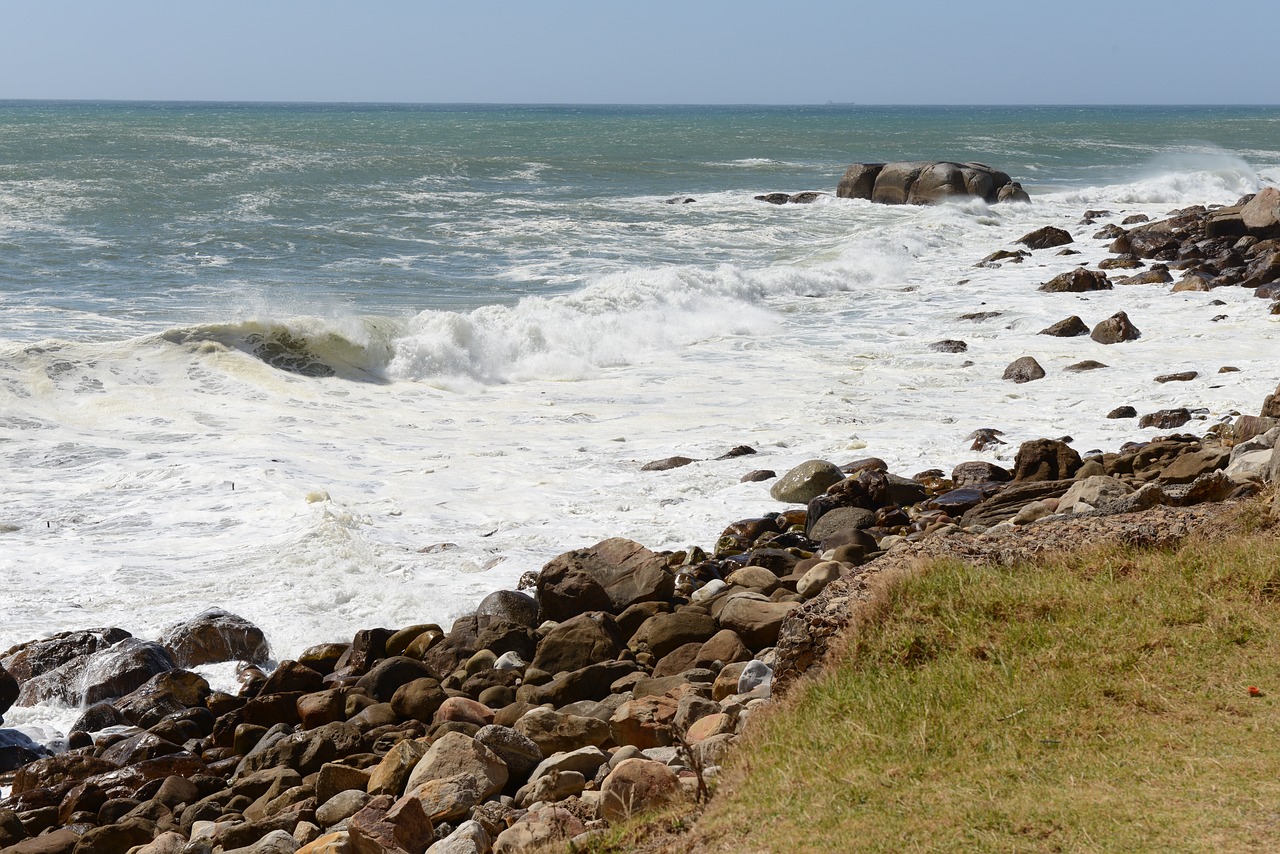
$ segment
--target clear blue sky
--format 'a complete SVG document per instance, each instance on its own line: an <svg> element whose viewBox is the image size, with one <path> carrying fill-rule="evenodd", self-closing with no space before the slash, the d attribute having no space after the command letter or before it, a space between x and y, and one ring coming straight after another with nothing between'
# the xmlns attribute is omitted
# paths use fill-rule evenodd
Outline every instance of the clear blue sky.
<svg viewBox="0 0 1280 854"><path fill-rule="evenodd" d="M916 0L872 3L853 0L628 2L561 0L417 2L331 2L327 0L165 0L36 0L6 4L0 47L0 98L547 103L821 103L829 100L876 104L1131 103L1280 103L1280 73L1273 44L1280 29L1280 0L1231 0L1209 4L1178 0L927 2Z"/></svg>

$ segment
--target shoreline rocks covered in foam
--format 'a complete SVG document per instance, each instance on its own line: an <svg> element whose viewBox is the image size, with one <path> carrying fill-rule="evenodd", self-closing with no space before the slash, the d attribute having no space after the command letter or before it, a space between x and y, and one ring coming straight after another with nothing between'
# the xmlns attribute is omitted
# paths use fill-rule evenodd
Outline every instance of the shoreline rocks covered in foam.
<svg viewBox="0 0 1280 854"><path fill-rule="evenodd" d="M55 754L13 730L0 730L0 762L12 791L0 804L0 852L45 851L327 851L516 851L544 841L592 833L628 814L698 793L751 717L784 685L820 659L866 579L895 560L945 546L976 554L999 553L1014 532L1051 542L1060 528L1076 537L1123 514L1174 512L1255 492L1280 472L1279 388L1259 411L1199 435L1175 433L1083 457L1060 438L1024 442L1010 469L981 459L902 477L879 460L811 461L783 474L770 491L781 507L729 524L710 548L658 553L630 540L612 539L556 556L521 590L497 591L447 629L434 624L362 629L347 643L321 643L271 669L263 633L232 614L210 611L147 642L115 627L68 633L18 646L0 655L0 710L54 699L84 706L64 749ZM1210 211L1189 209L1167 220L1108 233L1169 266L1209 275L1205 281L1265 288L1280 277L1265 261L1271 236L1205 236ZM233 694L215 690L193 668L217 661L240 661L241 688ZM1174 431L1193 420L1190 407L1144 415L1144 424ZM975 432L975 449L1000 441L998 429ZM1034 251L1063 244L1048 231Z"/></svg>

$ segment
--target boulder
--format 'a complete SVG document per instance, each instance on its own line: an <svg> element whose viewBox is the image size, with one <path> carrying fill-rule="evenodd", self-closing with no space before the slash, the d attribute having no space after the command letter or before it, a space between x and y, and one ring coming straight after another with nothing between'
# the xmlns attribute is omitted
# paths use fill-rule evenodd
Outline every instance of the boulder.
<svg viewBox="0 0 1280 854"><path fill-rule="evenodd" d="M251 663L261 663L269 660L270 652L264 633L257 627L243 618L221 609L209 609L187 621L170 627L163 634L159 643L169 651L177 667L191 667L226 661L243 661Z"/></svg>
<svg viewBox="0 0 1280 854"><path fill-rule="evenodd" d="M1044 369L1032 356L1024 356L1015 360L1006 367L1002 375L1002 379L1020 384L1040 379L1046 376Z"/></svg>
<svg viewBox="0 0 1280 854"><path fill-rule="evenodd" d="M1093 340L1102 344L1111 344L1134 340L1141 336L1141 332L1132 323L1125 312L1121 311L1097 324L1092 331L1090 336Z"/></svg>
<svg viewBox="0 0 1280 854"><path fill-rule="evenodd" d="M1045 226L1019 238L1016 242L1024 245L1033 250L1049 248L1068 244L1073 242L1072 236L1065 230L1051 226Z"/></svg>
<svg viewBox="0 0 1280 854"><path fill-rule="evenodd" d="M701 644L713 636L717 630L715 620L708 614L685 610L657 614L645 621L629 641L631 648L645 648L656 657L661 658L681 646L694 642Z"/></svg>
<svg viewBox="0 0 1280 854"><path fill-rule="evenodd" d="M20 687L17 680L0 664L0 722L3 722L3 715L13 704L18 698L20 691Z"/></svg>
<svg viewBox="0 0 1280 854"><path fill-rule="evenodd" d="M1152 427L1162 430L1174 429L1188 423L1192 417L1190 411L1185 408L1172 408L1158 411L1141 416L1139 420L1139 428L1145 428Z"/></svg>
<svg viewBox="0 0 1280 854"><path fill-rule="evenodd" d="M961 519L961 527L989 526L1013 517L1027 505L1048 498L1060 497L1074 484L1075 480L1036 480L1011 484L999 493L964 513Z"/></svg>
<svg viewBox="0 0 1280 854"><path fill-rule="evenodd" d="M1249 234L1263 239L1275 237L1280 237L1280 190L1273 186L1262 189L1249 201L1240 208L1240 220Z"/></svg>
<svg viewBox="0 0 1280 854"><path fill-rule="evenodd" d="M1013 475L1010 471L996 464L984 461L971 461L959 464L952 469L951 478L954 486L958 488L981 483L995 483L1006 482L1012 479Z"/></svg>
<svg viewBox="0 0 1280 854"><path fill-rule="evenodd" d="M498 835L493 844L492 854L521 854L532 851L567 850L566 843L586 830L582 820L569 810L561 807L548 806L535 812L529 812Z"/></svg>
<svg viewBox="0 0 1280 854"><path fill-rule="evenodd" d="M167 715L178 713L193 707L203 707L211 691L209 684L203 677L186 670L174 669L158 674L136 689L112 704L132 724L145 728L153 726Z"/></svg>
<svg viewBox="0 0 1280 854"><path fill-rule="evenodd" d="M1058 513L1080 513L1095 509L1133 492L1132 488L1117 478L1103 475L1089 477L1076 481L1059 500L1057 509Z"/></svg>
<svg viewBox="0 0 1280 854"><path fill-rule="evenodd" d="M507 782L509 774L507 767L495 753L471 737L458 732L448 732L432 743L426 753L413 769L406 786L406 791L415 789L424 782L460 774L473 774L483 785L484 796L488 797L501 791Z"/></svg>
<svg viewBox="0 0 1280 854"><path fill-rule="evenodd" d="M1076 293L1112 289L1112 285L1105 272L1088 270L1082 267L1076 267L1051 279L1047 282L1039 286L1038 290L1049 293Z"/></svg>
<svg viewBox="0 0 1280 854"><path fill-rule="evenodd" d="M787 615L799 605L794 602L775 602L748 594L733 596L719 611L718 622L721 627L735 632L750 649L758 651L776 643L780 626Z"/></svg>
<svg viewBox="0 0 1280 854"><path fill-rule="evenodd" d="M48 638L22 644L10 651L0 660L0 664L21 684L35 677L58 668L72 661L110 647L131 636L126 630L112 627L60 633Z"/></svg>
<svg viewBox="0 0 1280 854"><path fill-rule="evenodd" d="M384 794L398 796L403 792L411 774L428 749L428 744L423 740L408 739L397 742L387 752L379 763L372 769L367 786L368 793L372 795Z"/></svg>
<svg viewBox="0 0 1280 854"><path fill-rule="evenodd" d="M586 611L597 610L619 614L633 603L668 600L674 591L674 576L666 567L665 559L637 543L621 538L612 538L589 548L575 550L556 557L543 568L536 581L537 599L543 620L563 621Z"/></svg>
<svg viewBox="0 0 1280 854"><path fill-rule="evenodd" d="M536 745L543 756L549 756L556 753L574 750L587 746L600 747L612 737L608 722L596 718L559 712L544 708L534 708L515 722L513 729Z"/></svg>
<svg viewBox="0 0 1280 854"><path fill-rule="evenodd" d="M153 676L175 668L172 659L164 648L158 644L128 637L113 646L69 661L24 683L16 705L27 706L53 699L69 705L88 705L127 694L143 685Z"/></svg>
<svg viewBox="0 0 1280 854"><path fill-rule="evenodd" d="M406 792L405 796L417 799L425 813L432 823L451 822L465 818L472 808L484 801L486 784L482 779L471 773L461 773L445 777L426 781Z"/></svg>
<svg viewBox="0 0 1280 854"><path fill-rule="evenodd" d="M849 167L837 188L837 196L844 198L859 198L887 204L933 204L954 196L981 198L989 203L994 203L1001 199L1001 191L1008 186L1003 198L1012 199L1026 196L1020 187L1009 187L1012 183L1008 175L983 164L940 161L922 161L881 164L854 164Z"/></svg>
<svg viewBox="0 0 1280 854"><path fill-rule="evenodd" d="M771 487L770 494L775 500L787 503L806 503L824 492L831 486L845 479L845 473L832 463L822 460L809 460L791 469Z"/></svg>
<svg viewBox="0 0 1280 854"><path fill-rule="evenodd" d="M542 761L544 755L540 746L530 738L513 728L489 724L477 731L474 737L477 742L487 747L504 762L508 769L510 779L526 779L528 774Z"/></svg>
<svg viewBox="0 0 1280 854"><path fill-rule="evenodd" d="M514 624L534 629L541 623L537 599L520 591L508 590L498 590L486 596L474 610L478 620L478 629L483 630L493 619L502 619Z"/></svg>
<svg viewBox="0 0 1280 854"><path fill-rule="evenodd" d="M1022 443L1016 455L1013 476L1014 482L1064 480L1072 477L1082 464L1079 454L1064 442L1050 439L1038 439Z"/></svg>
<svg viewBox="0 0 1280 854"><path fill-rule="evenodd" d="M1042 330L1039 334L1057 337L1076 337L1089 334L1090 329L1079 316L1073 315Z"/></svg>
<svg viewBox="0 0 1280 854"><path fill-rule="evenodd" d="M615 618L605 611L590 611L563 621L548 632L539 645L531 666L549 673L578 670L591 664L616 658L624 645Z"/></svg>
<svg viewBox="0 0 1280 854"><path fill-rule="evenodd" d="M620 763L610 772L601 785L600 813L609 822L619 822L638 814L651 811L673 803L680 797L681 790L676 773L663 763L647 759L633 758Z"/></svg>
<svg viewBox="0 0 1280 854"><path fill-rule="evenodd" d="M426 854L488 854L493 845L493 838L483 824L473 819L462 823L451 833L428 848Z"/></svg>

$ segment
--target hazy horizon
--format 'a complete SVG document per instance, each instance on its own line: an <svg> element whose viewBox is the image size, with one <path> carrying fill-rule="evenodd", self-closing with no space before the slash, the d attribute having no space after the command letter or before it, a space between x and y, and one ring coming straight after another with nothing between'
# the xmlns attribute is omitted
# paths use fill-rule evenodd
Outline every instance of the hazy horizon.
<svg viewBox="0 0 1280 854"><path fill-rule="evenodd" d="M153 0L124 0L110 5L66 0L5 10L10 38L0 61L0 100L537 105L823 106L830 102L863 106L1276 105L1280 95L1268 50L1238 47L1244 34L1274 32L1280 25L1280 4L1241 0L1193 14L1150 0L1114 5L1101 14L994 0L961 11L935 0L906 0L889 8L861 9L827 0L797 0L783 12L760 0L687 4L658 0L639 6L613 6L566 0L530 4L502 1L443 9L396 0L357 10L332 0L167 5Z"/></svg>

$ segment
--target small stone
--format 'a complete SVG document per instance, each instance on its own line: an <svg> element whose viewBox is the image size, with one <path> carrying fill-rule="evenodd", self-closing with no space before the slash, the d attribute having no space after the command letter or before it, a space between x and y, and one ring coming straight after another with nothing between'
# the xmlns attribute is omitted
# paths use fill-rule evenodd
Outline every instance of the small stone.
<svg viewBox="0 0 1280 854"><path fill-rule="evenodd" d="M1017 359L1006 367L1001 379L1012 381L1020 384L1040 379L1046 376L1045 371L1033 357L1025 356Z"/></svg>
<svg viewBox="0 0 1280 854"><path fill-rule="evenodd" d="M1038 334L1056 337L1076 337L1089 334L1089 328L1079 316L1072 315L1042 330Z"/></svg>
<svg viewBox="0 0 1280 854"><path fill-rule="evenodd" d="M929 349L936 352L951 353L959 353L966 352L968 348L967 343L961 340L945 339L933 343L929 345Z"/></svg>
<svg viewBox="0 0 1280 854"><path fill-rule="evenodd" d="M1154 381L1158 383L1179 382L1185 382L1193 380L1198 376L1198 372L1194 371L1185 371L1157 376Z"/></svg>
<svg viewBox="0 0 1280 854"><path fill-rule="evenodd" d="M1064 372L1070 372L1075 373L1107 368L1106 364L1093 360L1083 360L1083 361L1075 363L1064 368Z"/></svg>
<svg viewBox="0 0 1280 854"><path fill-rule="evenodd" d="M1109 419L1120 419L1137 417L1137 411L1133 406L1123 405L1112 410L1105 416Z"/></svg>

